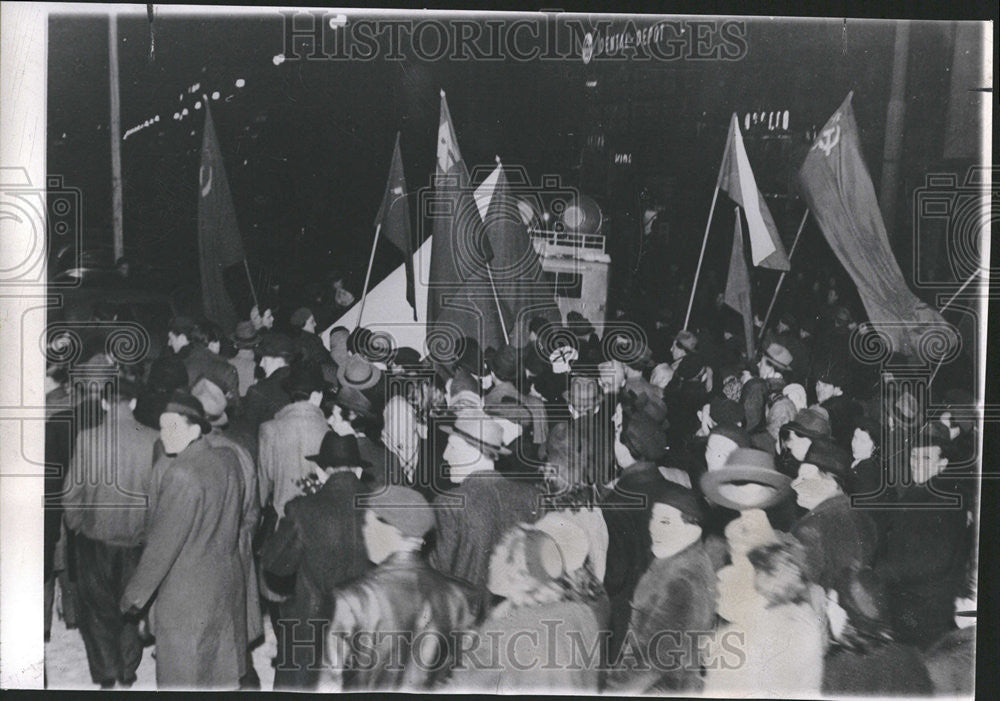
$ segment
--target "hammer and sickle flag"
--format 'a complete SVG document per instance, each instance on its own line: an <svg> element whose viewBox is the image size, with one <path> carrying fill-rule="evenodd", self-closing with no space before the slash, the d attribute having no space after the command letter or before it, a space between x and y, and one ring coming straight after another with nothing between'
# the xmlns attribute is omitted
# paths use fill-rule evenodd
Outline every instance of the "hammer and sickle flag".
<svg viewBox="0 0 1000 701"><path fill-rule="evenodd" d="M890 338L894 351L919 357L920 338L929 325L939 327L948 339L955 336L938 312L922 301L909 289L890 246L885 224L878 206L872 181L863 160L850 93L819 133L798 174L801 192L834 253L854 281L871 323Z"/></svg>
<svg viewBox="0 0 1000 701"><path fill-rule="evenodd" d="M245 254L223 160L210 110L206 103L206 110L199 172L198 235L203 308L206 317L218 323L227 331L231 331L236 325L236 313L224 283L223 273L229 267L244 260Z"/></svg>

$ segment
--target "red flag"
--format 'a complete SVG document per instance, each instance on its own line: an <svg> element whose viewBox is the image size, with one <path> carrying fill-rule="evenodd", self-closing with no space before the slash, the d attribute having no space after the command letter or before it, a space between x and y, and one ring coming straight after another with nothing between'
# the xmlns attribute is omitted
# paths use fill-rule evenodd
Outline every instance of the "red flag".
<svg viewBox="0 0 1000 701"><path fill-rule="evenodd" d="M908 288L890 246L871 180L862 157L850 94L819 133L799 172L799 181L803 195L832 249L855 283L871 322L890 339L895 351L913 356L920 347L920 336L927 332L927 325L939 326L948 337L955 338L939 313L917 298Z"/></svg>
<svg viewBox="0 0 1000 701"><path fill-rule="evenodd" d="M225 269L246 259L222 156L209 107L206 103L199 183L198 220L199 256L203 309L206 317L218 323L228 332L234 329L237 321L235 309L225 287L223 275Z"/></svg>
<svg viewBox="0 0 1000 701"><path fill-rule="evenodd" d="M413 248L408 206L406 198L406 185L403 169L400 146L400 134L397 132L392 161L384 195L376 220L376 226L404 257L406 276L406 298L413 311L413 320L417 321L413 260Z"/></svg>
<svg viewBox="0 0 1000 701"><path fill-rule="evenodd" d="M435 179L435 193L428 205L432 219L432 242L427 309L428 337L437 334L453 337L456 333L476 339L482 348L498 348L504 339L486 265L492 254L487 245L481 220L469 187L469 175L461 155L445 96L442 90Z"/></svg>
<svg viewBox="0 0 1000 701"><path fill-rule="evenodd" d="M561 316L555 304L552 283L545 280L540 261L523 220L504 168L499 164L477 190L475 196L477 207L484 220L485 232L492 251L491 270L506 325L513 345L520 346L527 342L529 322L533 316L542 316L551 320L560 320Z"/></svg>
<svg viewBox="0 0 1000 701"><path fill-rule="evenodd" d="M747 358L751 360L754 356L754 331L749 272L747 268L743 245L743 234L739 207L735 211L735 221L733 242L724 299L725 304L741 314L743 318L743 325L747 350Z"/></svg>
<svg viewBox="0 0 1000 701"><path fill-rule="evenodd" d="M757 188L755 177L750 166L737 118L734 112L731 120L724 157L720 168L719 187L728 193L731 199L741 206L747 217L752 260L755 266L786 271L791 268L775 224L765 200Z"/></svg>

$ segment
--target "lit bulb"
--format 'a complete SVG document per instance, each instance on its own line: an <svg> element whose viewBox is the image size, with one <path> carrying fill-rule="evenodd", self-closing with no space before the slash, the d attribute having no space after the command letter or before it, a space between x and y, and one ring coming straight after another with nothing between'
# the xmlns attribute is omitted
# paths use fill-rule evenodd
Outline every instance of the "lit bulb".
<svg viewBox="0 0 1000 701"><path fill-rule="evenodd" d="M243 88L245 85L245 80L242 78L240 78L235 81L235 86L238 88Z"/></svg>
<svg viewBox="0 0 1000 701"><path fill-rule="evenodd" d="M220 98L220 94L217 90L212 93L212 100L217 100Z"/></svg>
<svg viewBox="0 0 1000 701"><path fill-rule="evenodd" d="M198 102L197 100L194 106L194 107L196 110L200 110L202 104L200 100Z"/></svg>
<svg viewBox="0 0 1000 701"><path fill-rule="evenodd" d="M184 108L181 113L183 117L184 116L188 116L189 112L187 108Z"/></svg>
<svg viewBox="0 0 1000 701"><path fill-rule="evenodd" d="M159 122L160 120L160 115L156 114L154 118L154 122Z"/></svg>
<svg viewBox="0 0 1000 701"><path fill-rule="evenodd" d="M284 54L278 54L273 57L272 61L275 66L281 65L285 60Z"/></svg>

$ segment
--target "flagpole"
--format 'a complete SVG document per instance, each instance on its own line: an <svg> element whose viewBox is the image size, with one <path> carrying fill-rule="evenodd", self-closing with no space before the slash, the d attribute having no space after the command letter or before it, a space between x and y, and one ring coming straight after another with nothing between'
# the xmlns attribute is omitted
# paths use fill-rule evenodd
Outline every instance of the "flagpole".
<svg viewBox="0 0 1000 701"><path fill-rule="evenodd" d="M766 331L768 322L772 313L776 300L788 271L782 271L773 294L762 324L762 328L758 337L758 345L761 341ZM804 227L809 211L807 207L800 222L794 241L788 257L789 263L789 267Z"/></svg>
<svg viewBox="0 0 1000 701"><path fill-rule="evenodd" d="M968 286L975 279L979 276L981 270L976 270L950 298L940 309L940 313L943 313L951 304ZM942 353L928 382L928 388L932 384L943 362L945 354Z"/></svg>
<svg viewBox="0 0 1000 701"><path fill-rule="evenodd" d="M490 263L487 260L486 267L498 313L505 342L509 345L510 342L501 306L499 300L497 291L494 282ZM495 155L495 160L499 168L501 165L501 161L499 155Z"/></svg>
<svg viewBox="0 0 1000 701"><path fill-rule="evenodd" d="M980 270L977 269L963 284L941 308L939 312L943 313L951 304L980 273Z"/></svg>
<svg viewBox="0 0 1000 701"><path fill-rule="evenodd" d="M490 281L501 325L502 330L506 343L509 344L509 338L500 303L499 302L498 296L493 279L490 263L486 263L486 267Z"/></svg>
<svg viewBox="0 0 1000 701"><path fill-rule="evenodd" d="M258 307L258 312L263 312L264 310L259 310L259 302L255 290L252 278L246 258L244 256L243 262L254 303L254 305Z"/></svg>
<svg viewBox="0 0 1000 701"><path fill-rule="evenodd" d="M708 236L721 184L721 177L717 182L713 196L708 219L706 226L695 276L685 318L683 329L687 330L688 325L693 305L694 298L706 248Z"/></svg>
<svg viewBox="0 0 1000 701"><path fill-rule="evenodd" d="M123 222L123 197L121 157L120 97L117 19L117 12L112 12L109 16L108 42L109 50L110 117L110 137L112 172L112 196L113 252L116 264L124 255Z"/></svg>
<svg viewBox="0 0 1000 701"><path fill-rule="evenodd" d="M356 323L356 328L360 327L362 317L365 305L368 286L373 265L374 258L380 234L381 226L381 220L376 227L375 235L372 247L367 271L363 290L358 319Z"/></svg>

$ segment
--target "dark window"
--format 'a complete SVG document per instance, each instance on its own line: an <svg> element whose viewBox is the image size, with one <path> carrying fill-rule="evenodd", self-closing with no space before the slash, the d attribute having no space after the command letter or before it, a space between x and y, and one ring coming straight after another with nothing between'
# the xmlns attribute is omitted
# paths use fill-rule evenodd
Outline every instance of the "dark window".
<svg viewBox="0 0 1000 701"><path fill-rule="evenodd" d="M572 299L580 299L582 295L582 274L578 273L566 273L544 272L546 279L554 284L557 297Z"/></svg>

